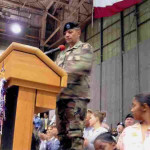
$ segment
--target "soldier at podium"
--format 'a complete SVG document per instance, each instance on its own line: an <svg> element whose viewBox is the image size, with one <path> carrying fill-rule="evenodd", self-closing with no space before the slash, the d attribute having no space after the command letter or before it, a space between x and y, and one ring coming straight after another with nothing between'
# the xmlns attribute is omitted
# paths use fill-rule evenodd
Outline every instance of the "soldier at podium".
<svg viewBox="0 0 150 150"><path fill-rule="evenodd" d="M90 94L89 75L91 70L93 58L93 50L91 45L87 43L84 43L80 41L81 30L78 24L73 22L69 22L65 24L64 29L64 35L66 42L69 46L66 50L61 52L58 56L56 60L56 64L67 72L68 76L68 81L67 88L64 88L61 92L59 96L57 101L56 116L56 121L61 148L61 150L83 150L83 146L84 138L83 139L84 120L86 115L87 109L87 105L90 100L90 97L89 92Z"/></svg>

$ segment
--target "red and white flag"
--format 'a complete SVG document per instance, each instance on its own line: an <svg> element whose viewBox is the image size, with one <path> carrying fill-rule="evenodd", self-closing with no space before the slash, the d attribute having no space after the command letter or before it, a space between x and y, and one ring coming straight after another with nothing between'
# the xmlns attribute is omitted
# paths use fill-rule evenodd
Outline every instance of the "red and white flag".
<svg viewBox="0 0 150 150"><path fill-rule="evenodd" d="M143 0L93 0L94 12L94 17L97 18L106 17L111 16L119 12L124 10L125 9L134 5L141 2Z"/></svg>

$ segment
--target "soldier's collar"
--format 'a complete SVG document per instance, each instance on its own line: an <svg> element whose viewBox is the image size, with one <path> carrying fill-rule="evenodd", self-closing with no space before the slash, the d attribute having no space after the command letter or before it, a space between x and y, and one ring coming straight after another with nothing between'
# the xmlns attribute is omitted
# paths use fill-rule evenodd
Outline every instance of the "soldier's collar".
<svg viewBox="0 0 150 150"><path fill-rule="evenodd" d="M69 47L68 46L67 51L71 50L75 48L75 49L79 47L82 43L83 42L79 41L71 48Z"/></svg>

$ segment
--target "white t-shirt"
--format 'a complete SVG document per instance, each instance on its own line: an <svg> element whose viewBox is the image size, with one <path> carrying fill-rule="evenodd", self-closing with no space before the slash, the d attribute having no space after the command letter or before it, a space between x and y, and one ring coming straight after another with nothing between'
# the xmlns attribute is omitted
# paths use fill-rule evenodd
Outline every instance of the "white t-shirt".
<svg viewBox="0 0 150 150"><path fill-rule="evenodd" d="M95 144L93 144L97 136L103 133L108 132L106 128L100 127L99 128L95 130L94 128L88 132L88 136L84 138L86 138L89 142L89 145L84 149L88 150L95 150L94 145Z"/></svg>
<svg viewBox="0 0 150 150"><path fill-rule="evenodd" d="M118 141L117 146L119 150L150 150L150 128L147 132L145 136L145 139L143 143L142 134L141 125L142 124L138 123L136 124L135 124L124 129L124 130L120 136Z"/></svg>

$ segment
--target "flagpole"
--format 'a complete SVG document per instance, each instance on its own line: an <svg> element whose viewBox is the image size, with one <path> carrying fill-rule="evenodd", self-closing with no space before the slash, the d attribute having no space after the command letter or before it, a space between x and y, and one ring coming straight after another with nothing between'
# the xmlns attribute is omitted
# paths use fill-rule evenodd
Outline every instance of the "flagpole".
<svg viewBox="0 0 150 150"><path fill-rule="evenodd" d="M100 53L100 111L102 108L102 104L101 106L102 102L102 69L103 55L103 18L101 18L100 21L101 26L100 27L100 31L101 33L100 38L101 42Z"/></svg>
<svg viewBox="0 0 150 150"><path fill-rule="evenodd" d="M92 23L91 27L93 28L93 24L94 16L94 6L92 4Z"/></svg>

